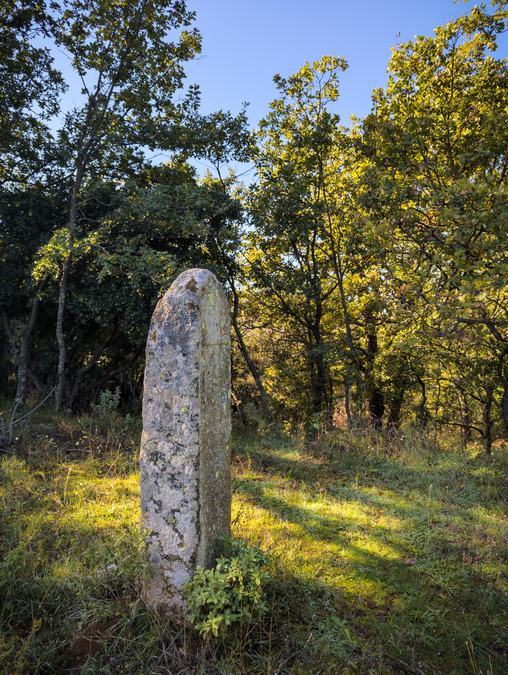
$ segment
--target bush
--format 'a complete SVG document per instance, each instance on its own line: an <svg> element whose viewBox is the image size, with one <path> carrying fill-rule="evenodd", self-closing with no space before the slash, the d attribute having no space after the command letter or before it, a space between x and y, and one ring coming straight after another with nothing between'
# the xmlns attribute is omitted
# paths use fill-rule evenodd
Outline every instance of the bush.
<svg viewBox="0 0 508 675"><path fill-rule="evenodd" d="M96 415L102 418L109 418L118 412L120 401L120 388L118 386L113 390L101 390L99 397L99 402L93 406L94 411Z"/></svg>
<svg viewBox="0 0 508 675"><path fill-rule="evenodd" d="M247 622L267 611L264 596L264 586L270 576L262 569L267 563L267 557L258 549L250 547L238 540L231 544L231 557L220 557L213 569L199 569L185 588L188 605L188 619L203 637L216 636L225 633L228 628L234 624Z"/></svg>

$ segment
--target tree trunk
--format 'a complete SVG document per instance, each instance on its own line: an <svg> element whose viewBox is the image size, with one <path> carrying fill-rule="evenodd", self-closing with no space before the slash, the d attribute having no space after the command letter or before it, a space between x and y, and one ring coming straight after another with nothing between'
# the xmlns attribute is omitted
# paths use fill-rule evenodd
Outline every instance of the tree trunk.
<svg viewBox="0 0 508 675"><path fill-rule="evenodd" d="M72 261L75 239L75 234L77 217L78 195L83 178L83 169L78 163L74 182L71 195L68 226L69 230L69 248L63 264L59 288L56 329L56 337L58 348L58 357L57 382L55 396L55 410L59 411L63 404L65 385L66 355L66 346L64 330L64 317L69 273Z"/></svg>
<svg viewBox="0 0 508 675"><path fill-rule="evenodd" d="M375 359L378 351L378 346L376 326L373 314L372 307L368 307L365 311L364 315L367 334L367 347L366 351L367 357L366 380L368 403L369 420L371 427L377 430L381 430L383 425L383 417L385 409L385 402L383 392L377 384L375 379L374 370Z"/></svg>
<svg viewBox="0 0 508 675"><path fill-rule="evenodd" d="M382 391L373 383L371 383L368 400L369 418L371 426L376 430L381 430L383 425L383 418L385 407L384 397Z"/></svg>
<svg viewBox="0 0 508 675"><path fill-rule="evenodd" d="M484 450L489 457L492 453L492 416L491 418L492 410L493 396L494 390L492 386L488 386L486 389L486 398L484 403L483 418L483 436Z"/></svg>
<svg viewBox="0 0 508 675"><path fill-rule="evenodd" d="M462 444L465 450L472 439L472 422L471 409L466 395L462 393L460 397L461 405L461 430Z"/></svg>
<svg viewBox="0 0 508 675"><path fill-rule="evenodd" d="M323 393L323 389L318 382L315 351L314 345L307 345L307 362L309 375L310 393L311 397L310 404L311 413L315 416L319 416L322 410Z"/></svg>
<svg viewBox="0 0 508 675"><path fill-rule="evenodd" d="M323 350L323 343L320 326L322 313L320 304L316 309L316 314L312 328L309 332L310 344L308 351L309 365L311 376L312 402L312 410L314 417L318 419L320 424L324 422L325 426L329 429L331 417L331 402L327 390L327 385L330 380L326 361Z"/></svg>
<svg viewBox="0 0 508 675"><path fill-rule="evenodd" d="M343 272L341 262L334 259L334 266L338 284L340 301L344 322L346 342L348 346L352 363L355 369L355 378L358 384L360 382L362 369L356 348L355 347L352 335L350 315L344 288L343 277Z"/></svg>
<svg viewBox="0 0 508 675"><path fill-rule="evenodd" d="M344 383L344 394L345 408L346 420L348 429L352 429L353 423L351 409L351 399L350 401L351 395L351 385L347 374Z"/></svg>
<svg viewBox="0 0 508 675"><path fill-rule="evenodd" d="M420 402L418 408L417 418L419 427L423 430L426 429L428 422L429 418L429 414L427 408L427 399L426 386L425 382L421 376L417 376L417 380L421 390L421 397Z"/></svg>
<svg viewBox="0 0 508 675"><path fill-rule="evenodd" d="M22 338L18 356L17 381L17 387L15 400L21 407L25 403L29 373L29 364L30 348L33 336L33 333L37 318L39 306L39 299L37 294L40 286L38 286L32 302L30 317Z"/></svg>
<svg viewBox="0 0 508 675"><path fill-rule="evenodd" d="M321 345L316 345L313 350L314 381L313 394L313 412L321 417L327 416L327 408L326 383L327 379L325 362L323 357Z"/></svg>
<svg viewBox="0 0 508 675"><path fill-rule="evenodd" d="M16 365L17 376L16 395L15 393L14 405L18 408L24 405L26 397L28 379L30 375L29 370L30 347L37 318L40 301L37 295L42 285L40 282L35 289L35 294L32 300L30 316L22 337L19 351L16 347L16 340L13 332L11 328L6 314L2 311L2 318L5 332L8 338L13 359Z"/></svg>
<svg viewBox="0 0 508 675"><path fill-rule="evenodd" d="M16 341L15 336L10 325L6 312L3 309L1 315L5 334L7 338L9 347L10 357L14 365L17 364L17 352Z"/></svg>
<svg viewBox="0 0 508 675"><path fill-rule="evenodd" d="M310 400L310 424L307 425L306 434L310 440L315 439L318 435L322 419L324 396L324 388L319 378L315 348L311 341L312 339L310 335L311 331L309 331L309 343L307 346L307 365L309 376Z"/></svg>
<svg viewBox="0 0 508 675"><path fill-rule="evenodd" d="M117 329L115 325L111 334L103 344L95 350L88 363L80 367L77 371L69 394L68 403L68 408L72 411L74 407L74 403L78 393L83 376L97 363L104 352L114 339L117 334Z"/></svg>
<svg viewBox="0 0 508 675"><path fill-rule="evenodd" d="M274 425L274 420L270 408L266 391L262 381L260 372L256 365L250 356L238 323L239 305L239 299L233 279L229 278L233 296L233 303L232 322L233 326L240 350L247 366L254 380L260 396L261 407L262 413L270 427Z"/></svg>
<svg viewBox="0 0 508 675"><path fill-rule="evenodd" d="M319 186L323 196L328 224L328 233L331 252L331 260L336 277L340 301L344 323L346 342L350 352L351 362L355 368L355 379L359 384L361 376L361 364L354 344L351 327L351 320L344 285L345 270L340 249L340 235L336 242L333 230L332 217L328 200L323 159L318 155Z"/></svg>
<svg viewBox="0 0 508 675"><path fill-rule="evenodd" d="M503 426L503 434L506 439L508 439L508 371L504 377L503 394L501 402L501 415Z"/></svg>
<svg viewBox="0 0 508 675"><path fill-rule="evenodd" d="M45 390L45 388L43 384L39 378L36 373L34 373L29 367L28 370L28 375L33 384L39 393L40 394L42 394Z"/></svg>
<svg viewBox="0 0 508 675"><path fill-rule="evenodd" d="M70 266L72 259L72 254L69 250L63 265L59 288L56 330L56 338L59 352L57 374L57 383L55 395L55 410L59 411L63 402L65 382L66 352L65 336L63 329L67 287L67 282Z"/></svg>
<svg viewBox="0 0 508 675"><path fill-rule="evenodd" d="M388 425L389 429L395 430L399 428L400 424L401 411L405 393L406 389L404 385L399 385L396 391L394 396L390 402L389 410Z"/></svg>
<svg viewBox="0 0 508 675"><path fill-rule="evenodd" d="M325 376L326 374L326 409L327 413L326 420L326 426L329 430L333 428L334 401L334 392L333 379L329 367L326 367Z"/></svg>

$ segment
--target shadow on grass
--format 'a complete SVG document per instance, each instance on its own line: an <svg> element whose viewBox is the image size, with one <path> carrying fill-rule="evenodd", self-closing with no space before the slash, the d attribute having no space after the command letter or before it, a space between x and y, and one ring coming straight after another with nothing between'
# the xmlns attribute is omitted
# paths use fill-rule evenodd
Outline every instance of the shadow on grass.
<svg viewBox="0 0 508 675"><path fill-rule="evenodd" d="M249 636L239 649L226 641L203 657L202 644L179 633L174 624L147 611L139 601L140 560L132 553L138 540L117 514L97 525L86 505L101 504L102 492L131 505L138 493L129 483L108 492L108 482L119 477L119 462L83 464L82 475L67 475L68 465L79 467L79 461L46 467L44 476L27 469L26 481L14 465L10 475L12 489L5 501L5 513L13 523L0 522L0 530L9 535L0 545L2 560L0 627L11 639L13 657L21 659L19 672L65 672L87 666L89 672L197 672L204 662L208 672L262 672L297 673L378 672L388 673L469 672L471 663L468 650L472 648L480 671L503 672L501 622L502 604L495 577L466 568L460 547L448 546L446 526L450 514L470 529L482 524L469 512L474 505L487 506L502 499L498 475L479 461L468 465L480 475L461 475L459 464L409 465L400 457L341 456L331 463L296 453L289 444L279 449L256 447L239 453L235 488L239 498L272 518L275 542L272 566L273 580L268 590L270 614ZM255 524L240 521L240 528L255 534ZM494 488L489 501L481 498L483 487ZM391 526L379 521L378 515L387 516ZM287 555L288 547L297 553L291 561ZM439 499L428 486L440 487ZM111 563L117 568L103 573Z"/></svg>
<svg viewBox="0 0 508 675"><path fill-rule="evenodd" d="M328 461L305 454L299 454L289 445L282 453L278 450L256 445L249 447L240 447L236 455L240 470L252 474L250 480L256 480L256 472L262 480L269 476L285 480L289 478L303 483L310 494L327 494L334 498L349 496L355 489L358 500L383 507L389 504L368 492L369 487L393 494L392 508L399 513L419 517L422 510L422 503L415 505L415 496L425 503L424 507L463 508L478 505L484 505L487 497L502 504L506 478L502 458L498 466L487 461L482 456L469 459L464 457L450 464L451 455L444 455L444 461L426 464L422 461L409 464L407 458L392 456L362 456L358 453L344 453L334 461Z"/></svg>
<svg viewBox="0 0 508 675"><path fill-rule="evenodd" d="M270 514L275 523L289 523L290 527L279 530L284 540L278 558L283 560L286 547L296 551L290 574L300 566L301 570L292 580L297 597L306 597L305 590L309 585L316 590L312 574L326 569L318 587L339 597L337 617L349 617L358 631L371 644L382 645L381 651L396 671L421 672L421 664L437 672L465 672L471 668L471 658L481 661L486 673L493 664L504 664L503 637L499 630L503 613L503 584L501 570L502 542L497 542L494 558L488 542L483 547L484 560L479 558L473 533L482 529L485 520L473 510L500 506L503 498L502 473L482 460L460 461L444 456L441 463L410 465L401 457L342 457L329 465L298 454L290 448L272 451L258 446L239 452L240 475L235 480L235 489L241 500ZM376 521L379 514L395 520L397 524L385 525ZM302 610L310 626L313 620L306 608L309 602L304 602ZM347 513L350 505L359 506L359 517ZM367 628L362 618L362 611L370 620Z"/></svg>

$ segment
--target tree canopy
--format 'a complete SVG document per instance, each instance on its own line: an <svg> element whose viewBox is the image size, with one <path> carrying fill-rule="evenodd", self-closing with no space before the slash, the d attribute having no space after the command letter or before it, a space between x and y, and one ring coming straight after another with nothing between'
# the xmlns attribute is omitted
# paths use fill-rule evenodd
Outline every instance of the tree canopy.
<svg viewBox="0 0 508 675"><path fill-rule="evenodd" d="M186 82L185 65L200 52L201 40L193 12L181 0L145 0L136 4L108 0L64 0L47 4L30 0L8 0L1 7L0 186L0 308L5 339L0 355L1 390L22 408L54 391L55 405L74 411L93 405L102 391L117 389L124 410L139 411L146 333L156 299L185 266L203 266L214 270L230 294L235 346L233 402L239 421L298 429L313 438L338 425L396 432L404 425L460 433L464 443L479 437L490 454L495 439L508 432L507 161L507 68L495 49L507 22L503 2L475 7L459 19L393 48L386 87L373 92L371 113L347 126L335 112L347 59L329 54L288 76L275 75L276 97L256 129L250 131L246 107L236 116L225 110L201 114L199 88ZM81 86L74 108L59 114L66 81L53 57L64 54ZM232 160L253 163L255 178L250 186L223 168ZM191 159L204 158L214 167L215 175L198 176Z"/></svg>

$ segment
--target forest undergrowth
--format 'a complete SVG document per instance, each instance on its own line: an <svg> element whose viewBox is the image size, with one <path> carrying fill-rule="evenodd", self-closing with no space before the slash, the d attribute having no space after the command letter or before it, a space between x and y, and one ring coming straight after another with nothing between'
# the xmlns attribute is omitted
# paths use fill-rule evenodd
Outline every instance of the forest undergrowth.
<svg viewBox="0 0 508 675"><path fill-rule="evenodd" d="M148 572L139 527L139 492L137 459L139 420L74 417L38 412L0 461L0 673L19 673L493 673L506 672L506 558L508 534L503 476L507 467L506 447L498 443L490 460L472 445L467 452L447 445L444 439L425 438L409 430L387 441L381 434L333 432L310 445L288 437L236 435L233 457L233 536L268 553L270 580L265 591L269 612L250 625L238 627L219 639L202 640L193 629L148 611L140 597L141 582Z"/></svg>

